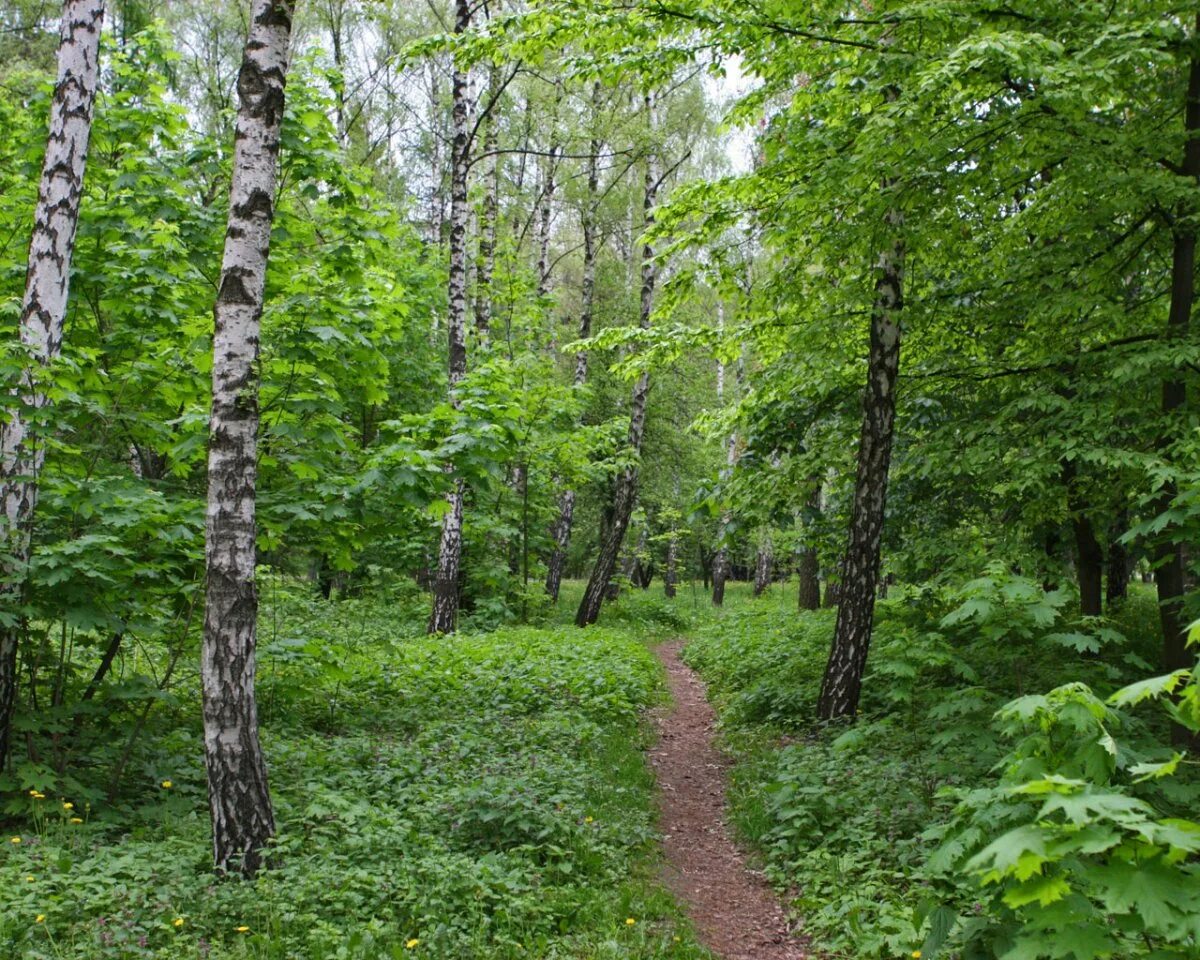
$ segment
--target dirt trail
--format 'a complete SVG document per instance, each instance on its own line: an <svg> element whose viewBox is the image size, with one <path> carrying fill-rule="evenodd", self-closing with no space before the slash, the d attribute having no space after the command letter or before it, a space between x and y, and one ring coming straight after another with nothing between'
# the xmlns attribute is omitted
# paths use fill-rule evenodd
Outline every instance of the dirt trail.
<svg viewBox="0 0 1200 960"><path fill-rule="evenodd" d="M747 869L745 857L733 842L724 820L726 760L713 745L715 714L707 700L703 681L679 658L684 640L674 640L660 646L657 652L667 671L674 707L655 716L661 737L650 755L658 780L666 861L666 883L685 906L705 945L723 960L802 960L808 956L803 943L792 937L784 911L763 879Z"/></svg>

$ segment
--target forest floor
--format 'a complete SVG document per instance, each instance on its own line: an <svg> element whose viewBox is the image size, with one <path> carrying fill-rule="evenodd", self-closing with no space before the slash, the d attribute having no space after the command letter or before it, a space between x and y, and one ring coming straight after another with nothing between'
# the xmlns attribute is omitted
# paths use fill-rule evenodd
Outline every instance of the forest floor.
<svg viewBox="0 0 1200 960"><path fill-rule="evenodd" d="M733 841L726 820L726 775L729 763L714 745L715 711L708 702L704 682L679 656L687 640L679 638L660 645L656 651L666 671L672 704L655 714L660 736L650 755L659 791L666 884L685 907L704 944L723 960L802 960L808 955L803 944L793 936L786 914L764 879L749 869L744 852Z"/></svg>

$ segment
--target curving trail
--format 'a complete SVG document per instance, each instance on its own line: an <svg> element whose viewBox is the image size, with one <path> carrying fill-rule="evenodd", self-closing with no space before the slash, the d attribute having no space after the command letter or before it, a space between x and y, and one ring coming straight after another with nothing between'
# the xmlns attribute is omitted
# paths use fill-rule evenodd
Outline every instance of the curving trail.
<svg viewBox="0 0 1200 960"><path fill-rule="evenodd" d="M804 960L808 955L803 943L794 937L782 908L762 877L748 870L744 856L732 840L725 819L725 760L713 744L715 713L708 702L703 682L679 657L685 641L678 639L663 644L656 650L667 671L674 707L655 716L660 736L650 758L658 780L664 850L667 857L665 883L685 906L704 944L722 960Z"/></svg>

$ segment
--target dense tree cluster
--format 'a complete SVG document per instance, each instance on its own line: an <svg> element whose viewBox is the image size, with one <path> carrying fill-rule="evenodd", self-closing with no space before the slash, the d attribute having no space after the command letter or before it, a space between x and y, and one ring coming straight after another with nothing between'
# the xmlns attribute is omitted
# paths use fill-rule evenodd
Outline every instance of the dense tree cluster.
<svg viewBox="0 0 1200 960"><path fill-rule="evenodd" d="M33 0L11 0L0 13L0 322L0 499L0 786L100 783L115 798L152 712L198 664L216 869L254 874L275 829L254 693L258 584L266 572L306 583L326 600L385 591L420 605L430 635L546 620L566 579L586 580L574 623L586 628L621 591L699 580L719 607L730 579L753 580L756 598L792 583L800 610L837 606L822 683L804 709L824 722L858 715L880 596L960 585L990 569L1071 599L1083 627L1101 629L1137 581L1153 581L1176 748L1195 746L1196 697L1188 692L1200 526L1195 275L1200 212L1200 17L1169 0L810 0L456 0L452 3L157 0L67 0L61 17Z"/></svg>

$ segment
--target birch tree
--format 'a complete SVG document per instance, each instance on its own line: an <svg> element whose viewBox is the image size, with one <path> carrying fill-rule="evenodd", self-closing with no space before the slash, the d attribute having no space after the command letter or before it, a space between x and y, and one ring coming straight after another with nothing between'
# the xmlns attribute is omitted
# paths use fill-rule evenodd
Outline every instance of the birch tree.
<svg viewBox="0 0 1200 960"><path fill-rule="evenodd" d="M456 63L452 78L452 138L449 272L448 349L448 386L451 402L457 407L455 389L467 372L465 330L467 307L467 257L468 185L470 137L469 78L466 68ZM457 620L465 487L461 480L456 480L447 497L447 507L442 521L437 568L433 588L433 601L427 632L431 634L455 632ZM468 0L456 0L455 33L462 34L470 28L471 8Z"/></svg>
<svg viewBox="0 0 1200 960"><path fill-rule="evenodd" d="M45 460L45 448L35 435L49 404L46 376L61 351L69 292L70 275L99 71L99 44L104 12L104 0L67 0L63 9L56 78L27 263L26 280L18 326L21 345L27 360L13 393L16 402L0 426L0 493L4 514L2 575L0 605L7 617L0 625L0 769L4 768L10 747L11 725L17 686L17 648L23 629L18 613L31 552L32 525L38 494L38 478Z"/></svg>
<svg viewBox="0 0 1200 960"><path fill-rule="evenodd" d="M201 663L205 746L215 867L222 874L237 869L248 875L256 872L275 829L264 756L260 744L254 682L258 601L255 583L259 333L277 180L277 167L293 11L292 0L254 0L243 60L237 84L239 98L229 212L220 279L214 308L213 393L209 438L206 543L207 591Z"/></svg>
<svg viewBox="0 0 1200 960"><path fill-rule="evenodd" d="M842 566L835 632L818 702L818 716L825 720L853 717L857 711L872 631L896 409L895 389L898 376L901 339L900 315L903 305L904 244L900 234L904 217L895 207L885 217L889 238L880 254L871 316L867 379L848 542ZM884 181L884 192L898 189L898 181L891 177ZM895 101L898 92L889 87L886 97Z"/></svg>
<svg viewBox="0 0 1200 960"><path fill-rule="evenodd" d="M603 146L599 138L593 135L586 160L587 187L581 219L583 254L580 320L578 331L580 341L591 337L595 298L596 267L598 252L597 224L599 193L599 155ZM551 531L554 545L547 569L546 591L555 603L558 599L572 530L576 491L568 487L559 497L559 513ZM573 381L577 389L586 383L588 374L588 356L586 350L580 350L575 357ZM598 121L601 86L596 81L592 91L592 121L595 125Z"/></svg>
<svg viewBox="0 0 1200 960"><path fill-rule="evenodd" d="M581 627L597 622L607 587L616 565L637 497L639 472L638 461L645 429L646 409L650 386L649 371L643 371L637 378L631 394L627 450L632 461L617 476L613 501L612 522L606 533L576 616L576 624ZM658 146L654 141L657 131L655 97L648 93L644 99L647 126L649 130L649 151L646 158L643 197L644 231L649 231L654 223L660 178L656 154ZM641 260L641 281L639 322L642 329L649 329L653 310L657 273L654 246L648 238L643 241Z"/></svg>

